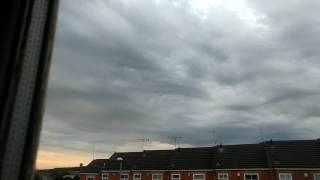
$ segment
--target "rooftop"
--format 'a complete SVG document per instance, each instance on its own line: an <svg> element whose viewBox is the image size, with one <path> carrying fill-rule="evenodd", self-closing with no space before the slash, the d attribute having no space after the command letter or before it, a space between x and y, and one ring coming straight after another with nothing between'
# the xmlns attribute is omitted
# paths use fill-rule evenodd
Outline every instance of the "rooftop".
<svg viewBox="0 0 320 180"><path fill-rule="evenodd" d="M180 148L168 150L148 150L140 152L116 152L108 159L100 159L94 160L84 168L80 172L98 172L101 170L109 170L118 171L120 167L120 162L116 157L123 157L122 170L183 170L216 169L251 168L320 168L320 139L315 140L268 141L255 144L221 145L209 147L184 148Z"/></svg>

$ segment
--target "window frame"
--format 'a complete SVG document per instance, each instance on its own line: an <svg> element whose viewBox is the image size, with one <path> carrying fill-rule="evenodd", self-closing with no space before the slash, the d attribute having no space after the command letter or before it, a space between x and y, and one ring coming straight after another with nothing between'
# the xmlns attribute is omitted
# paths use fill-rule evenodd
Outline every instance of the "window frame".
<svg viewBox="0 0 320 180"><path fill-rule="evenodd" d="M288 175L292 178L289 180L293 180L292 173L278 173L278 176L279 180L281 180L280 176L283 175L287 176Z"/></svg>
<svg viewBox="0 0 320 180"><path fill-rule="evenodd" d="M194 180L195 180L195 176L198 175L202 175L203 176L203 180L207 179L206 178L206 174L204 173L194 173L192 177L193 179Z"/></svg>
<svg viewBox="0 0 320 180"><path fill-rule="evenodd" d="M107 180L109 180L109 174L107 173L102 173L101 178L101 180L104 180L106 179L104 179L104 176L107 176L107 179L106 180Z"/></svg>
<svg viewBox="0 0 320 180"><path fill-rule="evenodd" d="M152 180L156 180L154 179L154 175L160 175L161 176L161 180L163 180L163 173L154 173L150 176L152 176Z"/></svg>
<svg viewBox="0 0 320 180"><path fill-rule="evenodd" d="M219 172L221 173L217 173L217 180L229 180L229 176L228 172ZM219 178L219 175L226 175L227 178L221 178L223 179Z"/></svg>
<svg viewBox="0 0 320 180"><path fill-rule="evenodd" d="M320 178L320 173L314 173L313 175L313 179L316 180L316 176L319 176Z"/></svg>
<svg viewBox="0 0 320 180"><path fill-rule="evenodd" d="M58 13L58 1L34 1L28 0L22 1L20 0L0 1L1 9L2 24L6 24L1 28L0 55L1 59L0 66L0 100L1 98L0 106L3 107L0 111L0 140L0 145L1 149L0 158L0 169L1 167L0 179L32 179L34 172L34 165L37 157L38 147L40 139L41 126L43 119L46 95L49 70L53 46L56 23ZM17 119L15 115L21 115L24 111L30 114ZM28 50L39 55L29 57ZM29 66L25 63L29 61L38 65L36 66ZM2 129L8 129L8 131L2 131ZM24 93L20 94L21 90ZM19 105L20 102L24 102Z"/></svg>
<svg viewBox="0 0 320 180"><path fill-rule="evenodd" d="M246 179L246 175L256 175L257 176L257 180L259 180L259 173L244 173L244 180L248 180Z"/></svg>
<svg viewBox="0 0 320 180"><path fill-rule="evenodd" d="M141 176L140 177L139 180L143 179L142 178L142 174L140 173L134 173L133 176L133 180L138 180L134 177L137 175Z"/></svg>
<svg viewBox="0 0 320 180"><path fill-rule="evenodd" d="M92 178L94 180L95 180L95 176L89 175L91 176L86 176L86 180L92 180L91 179ZM89 179L89 178L90 178L90 179Z"/></svg>
<svg viewBox="0 0 320 180"><path fill-rule="evenodd" d="M181 180L181 174L179 173L175 173L171 174L171 180L174 180L173 176L178 175L179 177L179 179L177 180ZM175 180L176 180L176 179L175 178Z"/></svg>
<svg viewBox="0 0 320 180"><path fill-rule="evenodd" d="M127 173L122 173L119 175L119 179L122 180L123 180L125 179L120 178L122 177L120 176L127 176L127 178L124 180L127 180L129 180L129 174Z"/></svg>

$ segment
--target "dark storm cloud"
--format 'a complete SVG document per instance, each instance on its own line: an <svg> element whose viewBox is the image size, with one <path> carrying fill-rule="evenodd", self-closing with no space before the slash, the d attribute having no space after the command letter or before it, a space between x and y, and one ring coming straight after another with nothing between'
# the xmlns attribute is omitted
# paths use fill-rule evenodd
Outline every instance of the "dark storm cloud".
<svg viewBox="0 0 320 180"><path fill-rule="evenodd" d="M62 1L52 65L42 141L42 145L47 147L59 145L63 148L72 148L90 152L90 143L98 143L106 152L124 144L135 142L137 138L147 137L154 141L169 143L168 136L183 136L181 143L195 145L211 145L213 140L212 130L216 132L218 141L225 143L247 143L261 141L260 128L264 129L266 138L280 139L315 138L320 135L316 130L319 122L320 79L319 54L316 48L320 46L318 11L320 4L314 1L265 2L248 0L239 5L223 4L211 7L204 18L195 12L191 1L132 1L128 2L116 1L80 1L76 3L69 1Z"/></svg>

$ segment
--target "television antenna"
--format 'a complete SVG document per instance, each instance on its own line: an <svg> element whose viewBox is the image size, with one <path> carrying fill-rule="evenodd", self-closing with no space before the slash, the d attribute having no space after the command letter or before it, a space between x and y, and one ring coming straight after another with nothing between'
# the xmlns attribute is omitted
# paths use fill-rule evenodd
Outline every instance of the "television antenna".
<svg viewBox="0 0 320 180"><path fill-rule="evenodd" d="M138 138L137 141L140 141L142 144L142 150L144 150L145 146L146 141L147 142L150 142L150 139L148 138Z"/></svg>
<svg viewBox="0 0 320 180"><path fill-rule="evenodd" d="M260 134L262 143L263 142L265 142L264 132L263 128L260 128Z"/></svg>
<svg viewBox="0 0 320 180"><path fill-rule="evenodd" d="M167 137L171 139L171 143L173 140L174 144L174 148L176 149L177 144L177 140L182 138L184 137L178 136L169 136Z"/></svg>
<svg viewBox="0 0 320 180"><path fill-rule="evenodd" d="M92 152L93 160L95 159L95 144L93 144L92 148Z"/></svg>
<svg viewBox="0 0 320 180"><path fill-rule="evenodd" d="M212 136L213 140L212 138L214 146L218 144L218 140L216 131L214 130L216 129L212 129L212 133L211 131Z"/></svg>

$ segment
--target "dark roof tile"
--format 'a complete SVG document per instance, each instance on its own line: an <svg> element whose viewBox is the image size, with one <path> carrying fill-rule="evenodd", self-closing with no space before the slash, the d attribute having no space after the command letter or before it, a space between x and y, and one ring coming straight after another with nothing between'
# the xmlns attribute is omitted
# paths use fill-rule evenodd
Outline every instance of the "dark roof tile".
<svg viewBox="0 0 320 180"><path fill-rule="evenodd" d="M279 141L265 142L264 144L268 158L269 166L276 168L320 168L320 140L292 140L290 141Z"/></svg>
<svg viewBox="0 0 320 180"><path fill-rule="evenodd" d="M211 147L189 148L178 148L174 150L148 150L140 152L119 152L115 153L108 159L98 159L94 160L81 170L81 172L98 172L103 169L110 170L120 170L120 161L116 159L122 156L122 170L184 170L207 169L222 169L245 168L315 168L320 168L320 140L299 140L295 141L269 141L257 144L224 145Z"/></svg>

